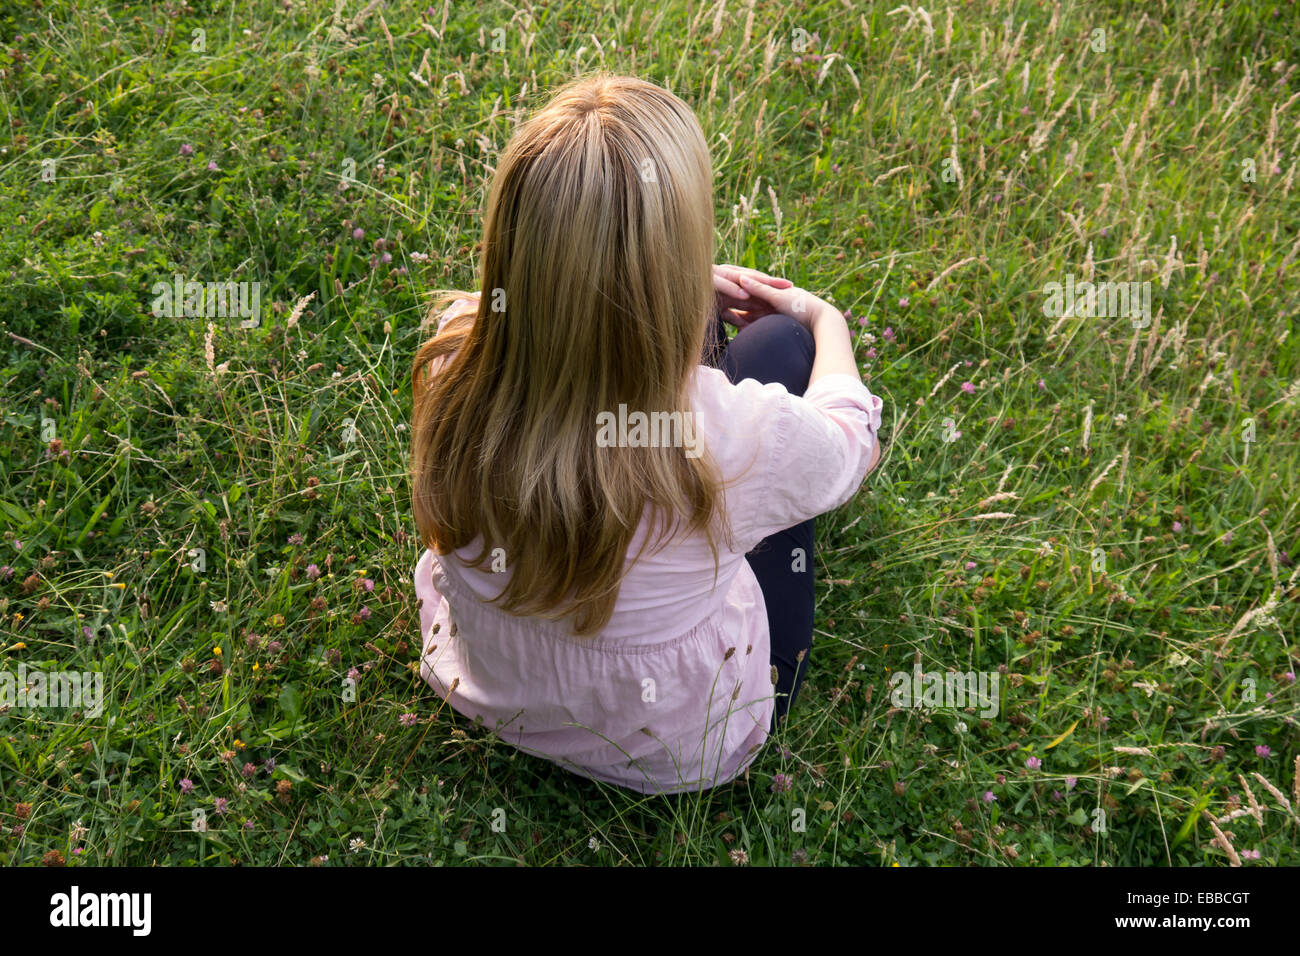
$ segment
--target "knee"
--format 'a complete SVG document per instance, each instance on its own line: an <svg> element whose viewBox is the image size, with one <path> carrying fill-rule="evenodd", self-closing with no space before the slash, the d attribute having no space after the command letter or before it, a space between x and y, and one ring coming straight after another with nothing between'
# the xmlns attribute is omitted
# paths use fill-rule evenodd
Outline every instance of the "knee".
<svg viewBox="0 0 1300 956"><path fill-rule="evenodd" d="M805 354L811 359L813 355L813 339L811 333L802 322L790 315L775 313L761 317L747 327L747 331L753 329L757 336L770 341L775 345L784 345Z"/></svg>
<svg viewBox="0 0 1300 956"><path fill-rule="evenodd" d="M751 377L765 383L780 382L793 394L802 394L807 386L815 356L815 347L812 335L805 325L792 316L778 313L761 317L743 329L732 342L730 350L737 363L737 378Z"/></svg>

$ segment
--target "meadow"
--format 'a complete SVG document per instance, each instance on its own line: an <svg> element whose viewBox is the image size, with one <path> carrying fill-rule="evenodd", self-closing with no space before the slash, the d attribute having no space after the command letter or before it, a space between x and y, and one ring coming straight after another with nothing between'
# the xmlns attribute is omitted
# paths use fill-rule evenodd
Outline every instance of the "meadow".
<svg viewBox="0 0 1300 956"><path fill-rule="evenodd" d="M1300 246L1300 13L1293 2L937 2L926 8L861 0L472 4L289 0L142 3L0 2L0 673L1 863L9 865L229 865L1268 866L1300 863L1300 742L1296 597L1300 597L1298 293ZM516 751L453 713L418 679L419 632L411 575L419 554L406 479L411 364L435 288L473 289L485 183L512 129L566 78L603 68L668 86L696 109L715 161L718 259L785 275L849 313L866 382L885 401L883 461L850 503L818 523L818 617L811 671L790 719L736 784L674 797L643 796L583 779ZM15 689L35 672L102 674L103 706L22 706ZM190 280L233 293L223 317L184 308ZM979 701L952 699L962 685L985 689Z"/></svg>

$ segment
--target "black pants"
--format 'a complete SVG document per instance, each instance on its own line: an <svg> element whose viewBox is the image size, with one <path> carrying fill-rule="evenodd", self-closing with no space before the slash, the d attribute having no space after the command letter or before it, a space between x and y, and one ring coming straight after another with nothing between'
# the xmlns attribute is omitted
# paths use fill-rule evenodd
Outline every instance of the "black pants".
<svg viewBox="0 0 1300 956"><path fill-rule="evenodd" d="M808 669L813 630L815 518L768 536L745 556L763 592L770 630L771 661L778 673L772 728L787 714ZM743 328L729 342L720 314L706 336L704 363L723 371L733 383L749 377L765 384L779 381L792 395L802 395L808 386L815 353L813 336L801 323L787 315L768 315Z"/></svg>

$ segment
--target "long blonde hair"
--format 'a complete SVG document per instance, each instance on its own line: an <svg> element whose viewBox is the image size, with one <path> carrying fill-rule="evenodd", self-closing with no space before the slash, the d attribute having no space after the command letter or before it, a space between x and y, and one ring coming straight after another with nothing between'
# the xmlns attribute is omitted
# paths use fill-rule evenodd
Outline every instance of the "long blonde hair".
<svg viewBox="0 0 1300 956"><path fill-rule="evenodd" d="M497 601L509 613L559 619L572 614L577 635L598 633L611 618L632 540L644 516L665 541L669 528L705 531L717 565L716 530L726 531L720 479L709 455L688 456L681 447L601 447L597 440L597 417L625 407L649 413L690 413L686 394L714 308L712 167L707 146L693 111L674 94L637 78L601 74L568 83L511 138L498 163L486 205L478 309L454 317L417 351L412 372L414 399L411 460L414 513L423 543L444 556L482 537L482 549L472 564L487 571L490 556L505 556L509 579ZM431 379L430 362L451 356Z"/></svg>

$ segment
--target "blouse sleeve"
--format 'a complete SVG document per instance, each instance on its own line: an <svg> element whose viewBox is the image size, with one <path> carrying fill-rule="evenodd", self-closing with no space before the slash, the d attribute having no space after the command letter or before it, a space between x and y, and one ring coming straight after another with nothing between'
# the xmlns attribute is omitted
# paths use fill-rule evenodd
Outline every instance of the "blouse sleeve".
<svg viewBox="0 0 1300 956"><path fill-rule="evenodd" d="M728 511L733 523L750 546L768 535L840 506L855 494L864 478L878 440L883 401L853 376L838 373L822 376L801 397L790 394L782 385L745 380L735 385L738 400L733 408L744 427L749 427L749 460L735 497L728 498Z"/></svg>

